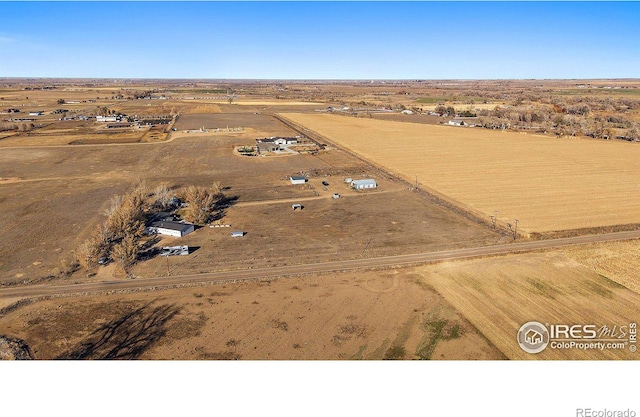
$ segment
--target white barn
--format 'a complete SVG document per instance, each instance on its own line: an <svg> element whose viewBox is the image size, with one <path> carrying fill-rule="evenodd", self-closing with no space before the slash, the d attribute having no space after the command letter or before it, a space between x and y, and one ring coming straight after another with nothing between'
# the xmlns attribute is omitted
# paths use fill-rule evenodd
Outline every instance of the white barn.
<svg viewBox="0 0 640 417"><path fill-rule="evenodd" d="M194 231L195 229L193 224L176 222L172 221L160 221L152 223L150 227L146 228L148 233L154 233L171 236L180 237L184 236Z"/></svg>
<svg viewBox="0 0 640 417"><path fill-rule="evenodd" d="M368 189L377 188L377 182L373 179L364 179L360 180L352 180L349 185L353 188L358 189Z"/></svg>

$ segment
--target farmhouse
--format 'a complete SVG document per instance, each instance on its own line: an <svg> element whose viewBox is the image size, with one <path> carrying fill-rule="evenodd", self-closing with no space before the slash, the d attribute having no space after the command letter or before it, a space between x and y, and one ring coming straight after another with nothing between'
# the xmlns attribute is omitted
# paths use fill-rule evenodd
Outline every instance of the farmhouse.
<svg viewBox="0 0 640 417"><path fill-rule="evenodd" d="M300 184L305 184L307 180L304 176L291 176L290 179L291 184L297 185Z"/></svg>
<svg viewBox="0 0 640 417"><path fill-rule="evenodd" d="M364 179L360 180L353 180L350 182L350 186L356 189L369 189L376 188L377 184L375 180L371 179Z"/></svg>
<svg viewBox="0 0 640 417"><path fill-rule="evenodd" d="M280 150L280 146L271 142L259 142L258 141L257 146L258 153L263 152L272 152Z"/></svg>
<svg viewBox="0 0 640 417"><path fill-rule="evenodd" d="M193 224L176 222L174 221L159 221L151 224L147 229L147 233L154 234L154 233L171 236L180 237L184 236L194 231L195 229Z"/></svg>

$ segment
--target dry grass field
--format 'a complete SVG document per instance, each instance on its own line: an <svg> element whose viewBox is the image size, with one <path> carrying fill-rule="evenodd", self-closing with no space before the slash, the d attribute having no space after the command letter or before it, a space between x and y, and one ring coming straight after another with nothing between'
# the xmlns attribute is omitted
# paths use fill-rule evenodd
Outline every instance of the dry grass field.
<svg viewBox="0 0 640 417"><path fill-rule="evenodd" d="M273 135L278 135L295 136L297 133L287 128L280 122L272 116L260 114L236 113L190 113L179 117L174 127L179 130L194 130L202 128L213 130L213 129L240 128L252 128L258 133ZM256 136L254 140L261 136Z"/></svg>
<svg viewBox="0 0 640 417"><path fill-rule="evenodd" d="M277 187L271 195L272 201L257 201L245 203L243 196L236 205L228 209L222 223L231 224L231 228L203 228L182 238L165 237L159 245L188 245L199 249L191 255L171 258L171 275L196 273L217 270L266 267L337 260L434 251L469 246L480 246L496 242L498 238L491 232L471 222L460 219L438 206L426 203L418 195L402 190L387 189L392 183L384 184L379 192L366 194L351 191L335 177L311 179L317 190L321 190L320 179L327 179L331 185L318 198L314 198L310 190L300 189L288 185ZM140 278L167 275L167 259L157 257L133 268L134 273ZM241 230L247 233L242 239L230 237L230 230ZM304 204L304 210L294 212L291 208L293 201ZM344 195L339 199L330 198L333 191ZM240 197L250 193L240 192Z"/></svg>
<svg viewBox="0 0 640 417"><path fill-rule="evenodd" d="M620 284L640 294L640 242L636 241L625 241L623 242L613 242L606 244L601 244L583 245L571 248L564 249L563 251L569 258L578 262L596 273Z"/></svg>
<svg viewBox="0 0 640 417"><path fill-rule="evenodd" d="M559 139L542 136L466 128L437 126L335 116L323 114L300 114L290 113L285 116L325 136L337 144L353 151L412 182L417 178L421 186L432 190L487 219L496 212L502 226L519 218L519 230L523 232L543 232L640 223L640 186L636 180L640 175L640 146L633 143L584 139Z"/></svg>
<svg viewBox="0 0 640 417"><path fill-rule="evenodd" d="M153 292L42 300L0 314L0 334L25 340L36 359L135 359L308 359L502 359L503 355L475 330L455 309L433 290L419 283L416 275L399 270L391 271L350 273L242 284L204 286Z"/></svg>
<svg viewBox="0 0 640 417"><path fill-rule="evenodd" d="M370 238L365 256L423 251L496 243L500 236L403 189L402 185L377 176L381 188L369 193L353 193L343 184L344 176L377 175L359 161L341 151L324 151L316 155L303 154L278 158L245 157L234 154L234 146L253 144L256 137L295 135L294 131L270 116L246 112L242 113L186 114L178 120L186 130L204 123L208 126L239 124L251 126L240 132L208 134L183 134L179 131L168 141L155 144L132 144L3 148L0 155L0 205L4 214L13 220L6 232L13 238L0 241L0 282L6 285L57 279L63 262L86 238L90 229L105 219L103 212L112 196L123 193L141 178L152 188L162 183L177 191L190 185L210 186L217 180L226 188L225 194L234 202L225 212L222 221L249 232L240 240L231 240L228 229L203 228L181 239L164 239L160 244L187 244L200 248L184 259L176 260L172 267L177 271L203 272L221 268L242 268L248 266L359 257ZM132 270L138 276L166 275L166 265L160 257L139 263ZM313 175L307 186L292 187L287 176L304 171ZM68 279L76 281L95 279L114 279L113 273L101 271L96 277L87 277L86 271L79 271ZM305 211L292 213L290 199L300 199ZM331 184L325 192L320 182L327 178ZM330 197L333 192L344 194L344 198L336 200Z"/></svg>
<svg viewBox="0 0 640 417"><path fill-rule="evenodd" d="M480 259L462 262L451 262L419 268L424 283L430 285L467 318L481 333L509 359L639 359L639 353L631 353L628 349L614 350L545 349L542 353L534 355L524 352L517 343L516 336L521 325L530 321L554 324L582 325L594 324L599 328L604 325L610 328L624 326L638 321L639 294L605 277L561 253L547 252Z"/></svg>

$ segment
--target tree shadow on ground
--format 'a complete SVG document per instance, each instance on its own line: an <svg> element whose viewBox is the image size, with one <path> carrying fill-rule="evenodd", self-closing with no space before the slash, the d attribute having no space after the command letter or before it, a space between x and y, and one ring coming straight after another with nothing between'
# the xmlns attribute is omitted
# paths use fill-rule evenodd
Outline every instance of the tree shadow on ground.
<svg viewBox="0 0 640 417"><path fill-rule="evenodd" d="M87 338L69 351L61 355L57 359L69 360L88 359L136 359L156 342L165 335L168 322L181 310L175 306L167 304L153 307L149 304L143 306L125 314L119 318L105 324L92 332Z"/></svg>
<svg viewBox="0 0 640 417"><path fill-rule="evenodd" d="M212 215L210 221L216 221L220 220L226 216L226 210L236 204L236 203L240 196L235 195L233 196L224 196L219 199L215 204L212 210Z"/></svg>

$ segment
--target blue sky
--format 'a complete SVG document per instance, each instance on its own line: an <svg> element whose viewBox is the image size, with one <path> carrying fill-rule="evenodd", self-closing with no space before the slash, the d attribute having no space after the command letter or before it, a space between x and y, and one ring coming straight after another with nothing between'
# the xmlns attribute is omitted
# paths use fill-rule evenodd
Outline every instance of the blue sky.
<svg viewBox="0 0 640 417"><path fill-rule="evenodd" d="M156 2L143 2L0 2L0 77L201 78L262 79L458 79L544 78L640 78L640 2Z"/></svg>

